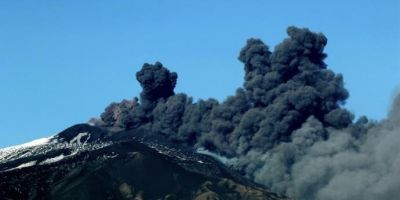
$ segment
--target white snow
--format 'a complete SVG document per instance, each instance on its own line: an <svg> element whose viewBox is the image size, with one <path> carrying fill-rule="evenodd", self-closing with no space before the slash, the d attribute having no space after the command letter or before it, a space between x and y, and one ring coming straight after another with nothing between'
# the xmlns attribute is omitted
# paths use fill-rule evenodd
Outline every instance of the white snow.
<svg viewBox="0 0 400 200"><path fill-rule="evenodd" d="M1 149L0 148L0 152L3 151L7 151L11 149L18 149L31 147L36 146L43 145L49 143L53 137L53 136L50 137L42 138L34 140L33 141L18 145L8 147Z"/></svg>
<svg viewBox="0 0 400 200"><path fill-rule="evenodd" d="M90 138L90 134L88 132L83 132L85 133L80 133L76 136L70 141L70 144L76 143L78 145L85 145L89 139ZM81 138L87 136L88 134L89 134L89 135L86 140L86 142L85 140L82 144Z"/></svg>
<svg viewBox="0 0 400 200"><path fill-rule="evenodd" d="M26 143L19 145L12 146L1 149L0 150L0 161L4 159L25 149L28 148L40 146L50 143L50 141L55 137L53 136L50 137L42 138Z"/></svg>
<svg viewBox="0 0 400 200"><path fill-rule="evenodd" d="M72 156L78 153L82 147L83 148L86 145L89 140L91 135L87 132L77 134L72 140L70 140L69 144L67 144L71 149L75 149L74 150L69 156ZM88 136L85 141L82 142L81 139L86 136Z"/></svg>
<svg viewBox="0 0 400 200"><path fill-rule="evenodd" d="M23 164L21 164L16 167L5 170L3 171L12 171L12 170L24 168L29 167L36 165L37 161L31 161Z"/></svg>
<svg viewBox="0 0 400 200"><path fill-rule="evenodd" d="M37 164L35 163L38 161L30 161L32 162L25 163L18 166L12 169L19 169L29 167Z"/></svg>
<svg viewBox="0 0 400 200"><path fill-rule="evenodd" d="M61 155L51 158L45 160L40 163L40 165L54 163L59 161L65 158L65 157L62 153Z"/></svg>

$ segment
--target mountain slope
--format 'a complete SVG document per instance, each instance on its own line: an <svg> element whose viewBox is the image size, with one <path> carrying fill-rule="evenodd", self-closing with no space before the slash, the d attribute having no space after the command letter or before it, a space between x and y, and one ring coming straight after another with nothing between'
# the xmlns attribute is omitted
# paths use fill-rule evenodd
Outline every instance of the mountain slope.
<svg viewBox="0 0 400 200"><path fill-rule="evenodd" d="M32 145L25 145L13 147L10 155L10 148L0 150L0 155L4 155L0 161L0 196L4 199L154 199L258 199L284 199L243 178L208 156L192 153L181 149L173 148L162 142L162 138L151 139L152 143L144 142L146 139L142 137L128 139L129 133L125 132L117 133L111 133L106 130L86 125L78 125L70 128L57 135Z"/></svg>

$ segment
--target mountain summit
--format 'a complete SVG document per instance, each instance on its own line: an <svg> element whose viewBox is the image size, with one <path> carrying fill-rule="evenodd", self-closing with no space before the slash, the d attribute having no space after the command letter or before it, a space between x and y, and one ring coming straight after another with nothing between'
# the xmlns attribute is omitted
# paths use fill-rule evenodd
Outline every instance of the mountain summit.
<svg viewBox="0 0 400 200"><path fill-rule="evenodd" d="M62 132L52 137L36 140L29 143L0 150L0 196L4 199L110 199L192 199L200 200L211 199L269 199L274 200L285 199L270 192L263 187L243 178L214 159L208 156L195 153L170 144L162 137L150 134L145 134L135 131L110 132L105 129L84 124L80 124L69 128Z"/></svg>

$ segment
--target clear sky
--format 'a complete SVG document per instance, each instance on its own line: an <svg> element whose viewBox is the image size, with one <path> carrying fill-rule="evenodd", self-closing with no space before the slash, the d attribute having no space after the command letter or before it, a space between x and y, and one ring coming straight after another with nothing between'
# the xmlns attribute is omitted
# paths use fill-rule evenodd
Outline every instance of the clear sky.
<svg viewBox="0 0 400 200"><path fill-rule="evenodd" d="M189 1L177 0L145 0L141 1L77 0L46 0L29 1L2 0L0 4L0 147L12 145L55 134L73 124L87 121L91 117L98 116L110 102L139 95L140 88L135 79L135 72L139 70L143 63L159 61L179 75L176 91L188 93L196 99L212 97L222 100L243 83L243 66L237 59L239 51L244 45L247 38L254 37L260 38L272 48L286 36L286 26L293 25L309 28L313 31L322 32L328 37L327 60L328 67L344 75L345 83L351 95L345 107L359 115L365 115L378 120L384 118L395 90L400 84L400 5L398 0L337 0L333 1L307 0L277 1L255 0L244 1L198 0Z"/></svg>

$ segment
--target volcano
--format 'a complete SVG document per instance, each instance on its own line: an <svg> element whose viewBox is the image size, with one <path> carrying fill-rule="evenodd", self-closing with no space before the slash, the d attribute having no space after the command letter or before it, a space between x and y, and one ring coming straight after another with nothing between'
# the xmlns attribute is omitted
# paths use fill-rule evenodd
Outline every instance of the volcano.
<svg viewBox="0 0 400 200"><path fill-rule="evenodd" d="M270 192L264 187L244 178L236 172L229 169L211 157L193 152L188 149L181 148L169 142L159 135L139 132L135 130L115 132L85 124L79 124L69 128L54 136L37 140L21 145L0 149L0 193L1 199L122 199L194 199L198 200L207 199L265 199L276 200L285 198Z"/></svg>

